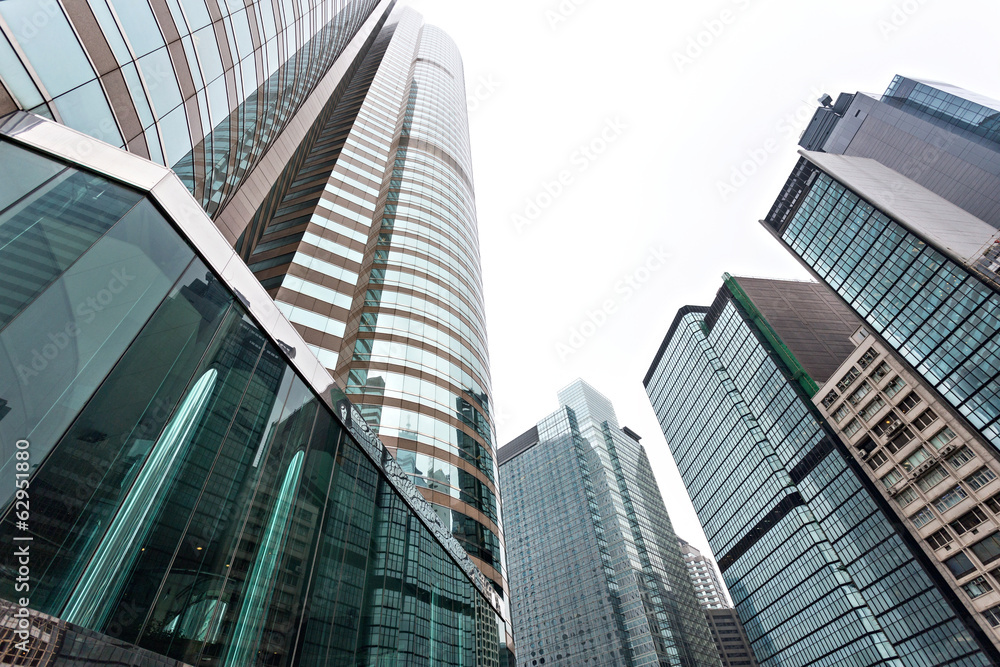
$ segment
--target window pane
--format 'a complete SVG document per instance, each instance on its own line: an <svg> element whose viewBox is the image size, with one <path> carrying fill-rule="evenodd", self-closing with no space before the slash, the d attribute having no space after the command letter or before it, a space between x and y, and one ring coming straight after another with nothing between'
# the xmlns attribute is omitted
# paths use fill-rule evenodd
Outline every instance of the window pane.
<svg viewBox="0 0 1000 667"><path fill-rule="evenodd" d="M0 215L0 283L0 330L6 325L29 303L35 298L131 209L141 198L137 193L113 184L106 180L88 173L67 169ZM46 336L47 330L35 333Z"/></svg>
<svg viewBox="0 0 1000 667"><path fill-rule="evenodd" d="M143 200L28 306L0 334L0 395L7 399L11 411L0 422L0 441L5 445L1 460L12 466L14 441L23 438L31 441L33 461L40 464L52 446L116 362L193 257L192 251L147 200ZM14 476L5 466L0 472L0 504L5 504L13 490Z"/></svg>
<svg viewBox="0 0 1000 667"><path fill-rule="evenodd" d="M4 178L0 180L0 214L9 206L65 169L64 165L45 158L35 153L6 142L0 142L0 164L17 165L17 169L5 170ZM4 223L0 218L0 226ZM8 265L0 263L4 268Z"/></svg>
<svg viewBox="0 0 1000 667"><path fill-rule="evenodd" d="M15 37L50 96L56 97L93 79L97 76L58 3L46 3L42 12L38 3L25 1L21 2L0 2L0 13L11 27ZM44 23L40 28L37 13L44 17Z"/></svg>

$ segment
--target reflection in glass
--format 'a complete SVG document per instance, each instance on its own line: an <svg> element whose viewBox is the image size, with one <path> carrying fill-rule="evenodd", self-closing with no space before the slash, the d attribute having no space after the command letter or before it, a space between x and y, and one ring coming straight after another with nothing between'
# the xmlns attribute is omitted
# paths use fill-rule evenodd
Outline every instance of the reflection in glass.
<svg viewBox="0 0 1000 667"><path fill-rule="evenodd" d="M229 652L225 665L236 667L251 664L251 659L257 652L257 644L261 636L261 624L275 583L273 577L283 551L288 532L288 522L297 490L304 457L304 451L298 451L294 456L287 470L257 556L257 560L249 581Z"/></svg>
<svg viewBox="0 0 1000 667"><path fill-rule="evenodd" d="M66 620L86 627L95 628L101 624L108 612L108 603L117 599L117 595L109 595L109 588L116 589L121 586L125 575L131 567L137 545L144 541L151 524L149 520L164 498L164 488L169 485L184 458L186 447L204 412L218 375L214 368L201 376L188 393L177 413L154 446L148 460L85 571L63 615Z"/></svg>

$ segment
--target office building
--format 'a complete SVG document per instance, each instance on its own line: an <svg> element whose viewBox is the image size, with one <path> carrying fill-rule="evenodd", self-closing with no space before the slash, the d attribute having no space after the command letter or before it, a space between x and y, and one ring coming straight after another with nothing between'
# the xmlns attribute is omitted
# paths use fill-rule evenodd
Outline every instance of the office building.
<svg viewBox="0 0 1000 667"><path fill-rule="evenodd" d="M590 665L616 667L637 665L716 666L721 664L704 615L688 579L672 527L639 437L628 428L620 428L611 402L580 379L559 392L560 409L500 449L499 457L510 541L508 555L511 564L512 612L518 644L518 665Z"/></svg>
<svg viewBox="0 0 1000 667"><path fill-rule="evenodd" d="M123 642L189 664L248 665L265 653L274 664L338 664L390 653L415 664L498 664L506 639L502 600L315 357L253 276L210 225L199 205L172 172L34 115L17 112L0 125L3 170L2 261L22 289L5 292L0 387L10 409L0 422L5 454L3 540L10 545L30 536L30 591L19 590L15 575L21 565L13 548L2 555L2 598L15 603L26 596L31 612L59 621L74 635L92 637L69 658L94 661L117 655ZM29 481L30 516L22 518L14 501L17 471Z"/></svg>
<svg viewBox="0 0 1000 667"><path fill-rule="evenodd" d="M896 75L882 96L875 96L861 92L840 94L835 102L826 96L800 139L799 145L807 150L873 159L944 198L995 228L1000 228L1000 102L945 83L920 80Z"/></svg>
<svg viewBox="0 0 1000 667"><path fill-rule="evenodd" d="M302 144L236 246L286 316L297 326L313 352L364 411L367 420L432 503L487 576L505 596L504 551L491 416L489 362L461 60L453 43L435 27L423 26L413 11L391 16L336 106L316 124L317 135Z"/></svg>
<svg viewBox="0 0 1000 667"><path fill-rule="evenodd" d="M233 9L210 0L156 3L99 0L90 4L49 2L40 14L34 3L17 1L0 4L0 27L6 36L0 114L19 108L48 116L92 136L173 168L306 340L307 345L347 392L391 451L404 451L398 458L501 595L506 596L503 537L497 489L488 357L462 63L454 43L438 28L423 25L420 15L389 0L327 0L309 9L259 2ZM431 485L428 474L443 477Z"/></svg>
<svg viewBox="0 0 1000 667"><path fill-rule="evenodd" d="M997 664L999 656L993 636L987 634L916 539L896 521L895 511L810 400L856 350L850 339L862 323L821 284L727 277L711 307L688 306L679 310L643 382L760 665L810 665Z"/></svg>
<svg viewBox="0 0 1000 667"><path fill-rule="evenodd" d="M707 609L727 607L728 603L724 591L724 587L719 578L714 563L699 550L684 540L679 538L680 548L688 574L694 586L697 598L702 607Z"/></svg>
<svg viewBox="0 0 1000 667"><path fill-rule="evenodd" d="M333 377L372 430L431 507L448 534L465 548L507 619L508 608L477 233L461 59L452 41L438 29L423 24L420 15L389 0L329 0L307 6L256 2L237 6L206 0L155 3L102 0L89 3L4 2L0 8L0 115L23 109L75 129L72 159L85 168L108 174L110 166L88 161L89 136L174 170L201 210L189 237L222 235L234 254L229 272L243 271L248 260L284 323L291 322L303 342L278 356L306 355ZM32 269L3 279L22 301L30 301L56 274ZM508 621L501 621L504 651L514 648ZM18 409L11 397L4 395L0 413Z"/></svg>
<svg viewBox="0 0 1000 667"><path fill-rule="evenodd" d="M968 422L970 428L995 447L1000 446L1000 319L997 315L1000 298L996 204L987 195L993 188L961 162L943 157L932 164L937 176L920 177L892 162L846 154L801 150L801 158L762 224L819 279L828 285L868 326L871 333L902 358L904 362ZM987 117L992 117L979 96L962 101L949 86L935 93L925 85L913 87L898 113L912 114L917 102L930 96L938 133L945 132L954 145L969 142L968 160L986 150L980 162L985 169L997 158L987 155L1000 149ZM896 99L904 89L897 78L883 99ZM933 154L910 152L901 157L919 161ZM975 196L961 189L965 183L976 184ZM921 152L921 143L902 146ZM980 120L970 124L967 117L974 112ZM835 126L828 145L846 118Z"/></svg>

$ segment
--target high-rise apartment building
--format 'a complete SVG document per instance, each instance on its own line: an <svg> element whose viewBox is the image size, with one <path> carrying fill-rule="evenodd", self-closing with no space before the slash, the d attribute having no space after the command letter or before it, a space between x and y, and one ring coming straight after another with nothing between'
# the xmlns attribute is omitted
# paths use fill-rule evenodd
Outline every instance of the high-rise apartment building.
<svg viewBox="0 0 1000 667"><path fill-rule="evenodd" d="M724 587L720 580L714 563L699 550L688 542L679 538L680 548L688 574L694 586L697 598L702 607L706 609L728 607L728 602L725 596Z"/></svg>
<svg viewBox="0 0 1000 667"><path fill-rule="evenodd" d="M996 664L1000 658L997 648L933 560L896 520L896 513L811 400L856 350L850 339L862 323L821 284L728 277L710 308L688 306L679 311L643 382L760 665L811 665Z"/></svg>
<svg viewBox="0 0 1000 667"><path fill-rule="evenodd" d="M328 0L307 6L262 0L237 6L209 0L52 2L41 5L17 0L0 4L0 115L13 111L7 136L62 168L68 162L113 184L125 184L161 210L165 206L151 189L166 174L138 157L172 169L198 205L183 203L186 219L147 224L173 226L206 264L205 283L224 282L261 333L256 335L276 347L275 369L305 365L304 382L328 404L332 387L351 398L336 414L377 443L374 462L403 493L402 527L419 519L432 527L454 567L476 566L462 575L499 613L499 621L480 612L478 634L501 632L500 648L512 649L490 398L490 385L462 64L452 40L391 0ZM12 235L8 251L20 250L23 262L3 265L5 327L28 321L22 313L117 223L96 222L105 200L76 204L71 191L36 205L56 219L72 206L80 238L56 242L40 259L25 250L32 238ZM194 655L166 636L190 632L190 621L143 617L128 640L168 655ZM422 618L414 609L399 610L400 596L385 590L357 602L371 614L396 613L375 622L385 634L371 646L391 645L395 624ZM79 401L44 423L47 453L91 401L106 368L73 387ZM13 457L26 397L14 388L2 395L0 422L5 453ZM446 567L431 560L403 594L443 605ZM37 609L83 628L107 632L108 617L67 614L64 600ZM231 608L193 589L184 594L222 624ZM241 424L272 409L252 391L239 406ZM240 511L221 497L212 511L232 522ZM4 206L19 206L30 193L14 184ZM247 261L259 282L252 288L226 281L247 273ZM202 464L238 475L239 465L224 458ZM38 369L14 359L25 372L8 376L30 383ZM52 341L64 361L79 337L63 330L70 348ZM338 558L364 570L368 551ZM98 323L107 303L80 306ZM331 601L353 589L338 583L324 594ZM30 120L29 111L80 132ZM207 644L195 652L205 661L219 658ZM391 567L416 567L417 551ZM6 175L21 167L12 158L0 164ZM450 662L416 646L412 655ZM44 133L75 145L61 147L41 137ZM304 483L305 475L286 479L291 490ZM115 295L126 278L119 278L104 291ZM158 622L162 646L147 636ZM110 151L84 134L133 154ZM353 520L345 515L337 526L348 533ZM145 449L127 454L141 467ZM454 635L465 651L478 645ZM449 650L451 635L442 635L441 651ZM324 522L321 502L311 520ZM457 543L465 549L459 557L447 550ZM304 567L307 544L294 567ZM109 432L95 424L93 439ZM164 297L149 294L151 309ZM56 363L42 355L34 366ZM226 484L206 488L224 495Z"/></svg>
<svg viewBox="0 0 1000 667"><path fill-rule="evenodd" d="M689 577L694 587L697 598L705 613L714 640L724 667L756 667L756 662L753 655L749 640L735 611L729 604L716 568L712 560L691 544L679 538L680 548Z"/></svg>
<svg viewBox="0 0 1000 667"><path fill-rule="evenodd" d="M619 428L611 401L579 379L558 393L560 409L499 450L499 456L510 540L508 555L511 565L512 613L519 644L518 664L527 667L538 665L588 665L615 667L638 665L716 666L721 664L704 615L688 579L672 527L639 437L628 428Z"/></svg>
<svg viewBox="0 0 1000 667"><path fill-rule="evenodd" d="M854 457L865 464L861 469L874 481L879 492L890 501L902 524L917 540L985 632L1000 638L1000 573L994 566L1000 558L1000 467L993 446L979 438L923 379L911 371L899 356L871 335L864 324L850 338L857 348L811 399Z"/></svg>
<svg viewBox="0 0 1000 667"><path fill-rule="evenodd" d="M758 667L749 639L743 627L736 610L730 607L706 608L705 613L722 662L724 667Z"/></svg>

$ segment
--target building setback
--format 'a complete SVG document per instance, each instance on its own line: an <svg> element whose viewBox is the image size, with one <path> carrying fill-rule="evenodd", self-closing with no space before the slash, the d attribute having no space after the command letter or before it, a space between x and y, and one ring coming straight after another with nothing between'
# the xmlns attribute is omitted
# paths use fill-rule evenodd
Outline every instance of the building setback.
<svg viewBox="0 0 1000 667"><path fill-rule="evenodd" d="M102 142L127 152L121 163L155 174L142 157L173 171L194 200L181 241L198 249L215 279L250 270L263 285L267 320L259 337L278 347L274 376L292 359L309 366L305 381L326 399L332 386L351 408L337 414L378 441L377 463L400 475L406 505L439 529L446 547L462 544L463 554L444 556L461 570L471 562L476 572L465 574L501 617L479 614L479 634L500 627L499 657L513 659L479 254L462 60L451 38L392 0L326 0L308 5L257 1L236 6L209 0L151 3L105 0L96 3L0 4L0 114L32 112L82 133L63 134L15 115L12 127L32 126L35 137L48 130L79 144L67 154L34 137L30 148L142 191L150 183L124 177L111 163L93 163L86 150L113 161ZM109 232L96 209L54 197L36 205L57 220L63 206L78 206L74 224L88 228L81 237L39 252L32 234L16 237L7 248L19 260L4 264L0 325L12 337L26 304L33 304L90 244ZM128 639L167 655L217 657L215 648L184 646L166 635L212 635L193 620L147 617ZM5 458L24 434L24 396L7 386L0 400L0 434ZM107 633L108 617L68 615L65 600L38 607L56 620ZM52 452L84 405L72 405L43 426ZM217 516L239 511L225 495L232 484L189 491L193 499L218 494ZM230 611L191 588L190 603L222 623ZM363 608L376 615L395 606L398 595L369 592ZM243 422L272 409L252 391L240 407ZM0 384L32 383L38 370L20 360L10 364L25 371L0 378ZM375 619L387 645L403 615ZM94 397L101 373L73 385L80 397ZM220 455L202 463L238 474L241 465ZM258 289L239 287L235 299L252 311ZM428 561L420 572L432 587L442 565ZM315 532L324 521L320 505L301 529ZM70 346L58 346L61 360L94 353ZM15 215L22 192L11 186L8 215ZM54 516L50 538L74 524ZM417 648L418 660L450 661ZM367 551L344 560L365 568ZM347 595L350 588L339 584L323 595ZM146 636L159 622L162 645ZM129 454L140 467L144 450L137 446ZM112 304L85 305L92 316ZM305 563L308 548L289 557ZM219 424L218 443L232 430ZM93 439L109 431L94 424ZM5 160L4 174L21 167ZM479 645L457 635L462 647ZM472 648L477 660L494 660ZM35 366L55 363L42 356Z"/></svg>
<svg viewBox="0 0 1000 667"><path fill-rule="evenodd" d="M897 524L894 512L810 400L855 349L849 338L861 323L819 284L728 277L711 307L686 307L680 310L643 381L760 665L829 665L848 661L855 665L952 664L996 664L999 653L912 535Z"/></svg>
<svg viewBox="0 0 1000 667"><path fill-rule="evenodd" d="M687 576L677 541L639 437L627 428L619 428L612 403L580 379L558 393L563 407L499 450L510 542L513 617L519 644L518 666L589 664L619 667L638 665L716 666L721 664L710 630Z"/></svg>

